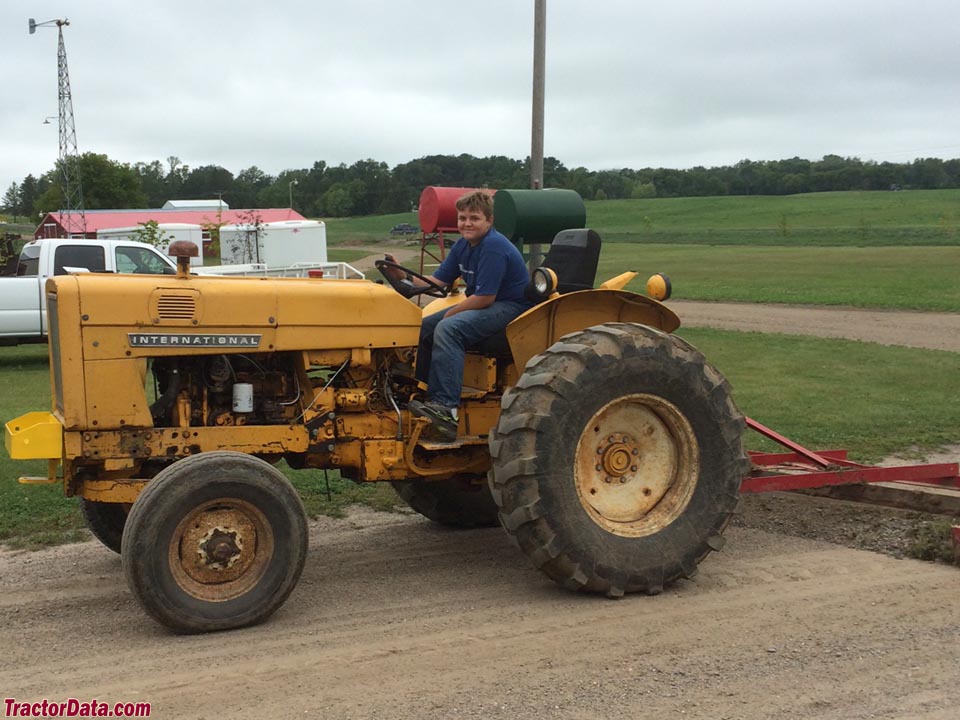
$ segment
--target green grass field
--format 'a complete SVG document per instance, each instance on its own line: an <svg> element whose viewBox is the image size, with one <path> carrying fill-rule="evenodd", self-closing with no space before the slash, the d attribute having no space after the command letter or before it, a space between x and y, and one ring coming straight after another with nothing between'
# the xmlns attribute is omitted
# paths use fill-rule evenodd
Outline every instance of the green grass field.
<svg viewBox="0 0 960 720"><path fill-rule="evenodd" d="M848 448L861 461L872 461L913 448L930 449L960 441L960 375L960 356L950 352L883 346L871 343L783 335L683 328L678 333L695 345L732 382L734 399L745 414L814 449ZM750 449L767 449L775 446L751 432L748 436Z"/></svg>
<svg viewBox="0 0 960 720"><path fill-rule="evenodd" d="M929 191L812 193L786 196L744 196L593 201L586 203L587 226L596 229L606 242L717 245L779 245L791 247L826 246L960 246L960 190L933 190ZM330 245L362 244L390 239L389 229L399 222L417 224L417 214L411 213L325 220Z"/></svg>
<svg viewBox="0 0 960 720"><path fill-rule="evenodd" d="M671 278L674 299L836 305L871 308L952 312L960 311L960 247L826 247L808 248L672 245L643 245L627 243L608 243L603 246L597 277L599 282L631 268L641 273L628 288L642 293L647 276L655 272L663 272Z"/></svg>
<svg viewBox="0 0 960 720"><path fill-rule="evenodd" d="M928 311L960 312L960 190L926 191L821 193L778 197L725 197L599 201L586 203L587 225L598 230L604 242L597 282L630 268L642 273L630 288L639 290L649 273L664 272L673 279L675 298L700 300L834 305ZM389 228L400 222L416 223L416 213L327 221L330 245L381 242L389 239L400 245L405 239L388 237Z"/></svg>
<svg viewBox="0 0 960 720"><path fill-rule="evenodd" d="M960 247L824 247L806 248L605 243L602 248L596 280L598 284L629 269L640 273L626 288L643 294L647 277L656 272L663 272L672 279L673 299L711 301L825 305L896 310L960 312Z"/></svg>
<svg viewBox="0 0 960 720"><path fill-rule="evenodd" d="M416 212L352 218L323 218L326 225L328 245L332 248L338 245L361 245L391 240L401 244L406 240L418 239L420 235L391 236L389 230L394 226L401 223L408 223L418 227L418 218Z"/></svg>
<svg viewBox="0 0 960 720"><path fill-rule="evenodd" d="M587 204L588 225L597 229L605 240L619 242L800 246L960 245L960 190L810 193L786 196L745 196L602 201Z"/></svg>
<svg viewBox="0 0 960 720"><path fill-rule="evenodd" d="M60 486L26 486L16 483L20 475L46 475L46 463L41 461L13 462L4 449L0 465L0 542L12 542L13 546L50 544L86 538L75 500L63 498ZM4 389L0 402L0 418L4 423L29 410L49 410L50 400L47 345L27 345L25 346L0 348L0 381Z"/></svg>

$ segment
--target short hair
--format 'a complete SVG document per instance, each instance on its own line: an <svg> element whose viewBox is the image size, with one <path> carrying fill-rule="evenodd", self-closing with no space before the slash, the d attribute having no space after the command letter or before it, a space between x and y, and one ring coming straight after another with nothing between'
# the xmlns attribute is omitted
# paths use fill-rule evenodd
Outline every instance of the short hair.
<svg viewBox="0 0 960 720"><path fill-rule="evenodd" d="M487 220L493 219L493 200L492 195L485 191L481 190L474 190L460 197L456 202L455 206L458 212L471 210L481 212Z"/></svg>

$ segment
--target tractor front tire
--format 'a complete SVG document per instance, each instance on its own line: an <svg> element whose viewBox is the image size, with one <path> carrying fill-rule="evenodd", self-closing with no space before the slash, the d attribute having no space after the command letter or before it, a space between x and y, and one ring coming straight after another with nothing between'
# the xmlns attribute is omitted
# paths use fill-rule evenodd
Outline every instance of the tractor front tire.
<svg viewBox="0 0 960 720"><path fill-rule="evenodd" d="M496 526L499 522L498 517L498 509L482 476L468 475L460 475L446 480L436 481L410 480L392 482L393 486L398 495L415 511L436 523L455 528L479 528Z"/></svg>
<svg viewBox="0 0 960 720"><path fill-rule="evenodd" d="M615 598L627 592L659 593L668 582L695 574L700 560L723 545L721 535L739 501L739 487L750 466L740 438L746 423L730 397L728 384L694 347L677 337L646 326L611 322L568 335L529 361L521 378L503 397L499 422L490 437L492 469L488 480L504 526L535 566L568 589L604 593Z"/></svg>
<svg viewBox="0 0 960 720"><path fill-rule="evenodd" d="M177 633L194 633L243 627L262 622L281 606L296 585L304 565L308 544L307 524L302 502L289 481L268 462L237 452L208 452L183 459L162 470L142 491L130 512L122 538L122 563L130 590L149 615Z"/></svg>
<svg viewBox="0 0 960 720"><path fill-rule="evenodd" d="M101 542L105 547L116 553L121 553L122 537L130 506L122 503L108 503L92 501L79 497L79 507L87 527L97 540Z"/></svg>

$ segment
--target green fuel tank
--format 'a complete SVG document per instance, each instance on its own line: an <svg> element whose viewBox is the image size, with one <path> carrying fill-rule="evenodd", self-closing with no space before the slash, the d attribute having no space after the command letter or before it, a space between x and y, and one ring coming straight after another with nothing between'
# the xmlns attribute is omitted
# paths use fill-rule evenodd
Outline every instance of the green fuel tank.
<svg viewBox="0 0 960 720"><path fill-rule="evenodd" d="M583 199L576 191L564 189L545 189L533 190L499 189L494 196L494 222L496 229L516 244L551 243L556 235L561 231L574 228L583 228L586 224L586 213Z"/></svg>

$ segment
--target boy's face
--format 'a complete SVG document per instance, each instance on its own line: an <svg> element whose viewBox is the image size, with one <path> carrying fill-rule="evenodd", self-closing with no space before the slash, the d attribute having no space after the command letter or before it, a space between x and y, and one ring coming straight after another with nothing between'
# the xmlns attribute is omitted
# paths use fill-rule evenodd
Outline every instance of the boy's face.
<svg viewBox="0 0 960 720"><path fill-rule="evenodd" d="M492 219L488 219L480 210L464 209L466 210L458 210L458 230L462 236L472 244L477 244L488 233L492 226Z"/></svg>

